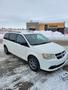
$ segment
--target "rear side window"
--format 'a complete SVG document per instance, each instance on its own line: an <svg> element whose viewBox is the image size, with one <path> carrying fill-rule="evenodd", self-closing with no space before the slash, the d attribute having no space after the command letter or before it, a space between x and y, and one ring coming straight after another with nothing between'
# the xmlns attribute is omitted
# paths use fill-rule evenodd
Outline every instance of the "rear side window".
<svg viewBox="0 0 68 90"><path fill-rule="evenodd" d="M9 35L9 33L7 33L4 35L4 39L8 39Z"/></svg>
<svg viewBox="0 0 68 90"><path fill-rule="evenodd" d="M9 38L9 40L15 42L16 38L16 34L14 33L10 33Z"/></svg>

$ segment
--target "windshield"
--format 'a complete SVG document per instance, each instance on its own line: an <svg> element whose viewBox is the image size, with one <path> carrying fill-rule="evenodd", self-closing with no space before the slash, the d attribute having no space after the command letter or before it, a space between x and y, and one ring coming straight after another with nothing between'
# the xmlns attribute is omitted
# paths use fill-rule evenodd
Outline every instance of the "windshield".
<svg viewBox="0 0 68 90"><path fill-rule="evenodd" d="M45 44L49 42L48 38L47 38L41 34L25 34L25 36L28 41L31 45L36 45Z"/></svg>

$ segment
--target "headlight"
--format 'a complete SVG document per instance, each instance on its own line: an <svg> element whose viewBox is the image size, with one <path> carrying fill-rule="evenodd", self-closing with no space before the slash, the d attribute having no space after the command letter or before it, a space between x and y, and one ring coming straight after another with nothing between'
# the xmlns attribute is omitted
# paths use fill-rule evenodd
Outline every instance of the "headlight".
<svg viewBox="0 0 68 90"><path fill-rule="evenodd" d="M53 54L43 54L45 53L42 54L43 58L47 59L51 59L55 58L55 55Z"/></svg>

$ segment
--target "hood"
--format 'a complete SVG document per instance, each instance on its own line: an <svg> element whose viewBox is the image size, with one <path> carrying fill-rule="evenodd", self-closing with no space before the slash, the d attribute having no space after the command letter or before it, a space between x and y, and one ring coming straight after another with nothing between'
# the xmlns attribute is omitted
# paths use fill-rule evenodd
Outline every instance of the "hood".
<svg viewBox="0 0 68 90"><path fill-rule="evenodd" d="M38 52L43 53L56 54L61 52L65 50L63 47L55 43L51 42L52 43L48 43L46 44L33 46L33 49Z"/></svg>

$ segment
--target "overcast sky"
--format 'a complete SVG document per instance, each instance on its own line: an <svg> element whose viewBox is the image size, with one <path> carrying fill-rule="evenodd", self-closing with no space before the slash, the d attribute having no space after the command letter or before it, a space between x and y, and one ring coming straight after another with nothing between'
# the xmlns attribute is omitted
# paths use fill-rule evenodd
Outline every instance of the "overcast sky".
<svg viewBox="0 0 68 90"><path fill-rule="evenodd" d="M68 17L68 0L0 0L0 27L4 26L7 27L20 27L22 28L25 22L32 20L39 20L47 22L48 21L66 21L67 23Z"/></svg>

